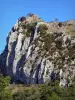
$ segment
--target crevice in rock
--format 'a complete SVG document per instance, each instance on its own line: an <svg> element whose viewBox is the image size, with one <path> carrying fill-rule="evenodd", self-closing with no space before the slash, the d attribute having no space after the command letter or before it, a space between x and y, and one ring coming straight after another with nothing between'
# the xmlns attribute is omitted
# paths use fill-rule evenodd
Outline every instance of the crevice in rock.
<svg viewBox="0 0 75 100"><path fill-rule="evenodd" d="M36 79L35 83L38 84L39 84L39 81L38 76L41 65L41 64L42 63L38 64L36 71L35 79Z"/></svg>
<svg viewBox="0 0 75 100"><path fill-rule="evenodd" d="M20 51L21 51L24 44L24 40L23 38L22 43Z"/></svg>
<svg viewBox="0 0 75 100"><path fill-rule="evenodd" d="M20 73L24 66L26 58L26 54L25 56L24 54L18 62L16 68L16 74L19 78L20 74L18 73Z"/></svg>
<svg viewBox="0 0 75 100"><path fill-rule="evenodd" d="M13 69L13 64L15 56L15 48L17 44L17 39L16 42L15 40L11 46L12 47L11 50L8 60L7 73L9 75L12 77L13 75L13 71L12 67Z"/></svg>

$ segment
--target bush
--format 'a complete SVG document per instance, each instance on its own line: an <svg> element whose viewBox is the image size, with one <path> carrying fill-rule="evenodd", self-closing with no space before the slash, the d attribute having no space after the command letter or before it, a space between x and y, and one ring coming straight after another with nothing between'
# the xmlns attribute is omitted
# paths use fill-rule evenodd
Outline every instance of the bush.
<svg viewBox="0 0 75 100"><path fill-rule="evenodd" d="M1 91L0 94L0 100L13 100L12 97L12 95L11 90L7 89L8 90Z"/></svg>
<svg viewBox="0 0 75 100"><path fill-rule="evenodd" d="M75 85L71 87L67 88L63 88L59 87L58 82L60 81L55 81L51 82L47 83L49 84L45 84L37 85L38 86L34 85L34 87L30 86L31 87L25 87L24 91L20 92L14 93L13 98L13 100L75 100Z"/></svg>
<svg viewBox="0 0 75 100"><path fill-rule="evenodd" d="M13 95L13 100L40 100L39 93L37 89L33 88L27 88L22 92L18 92Z"/></svg>
<svg viewBox="0 0 75 100"><path fill-rule="evenodd" d="M44 35L46 32L46 30L48 30L48 28L45 24L41 24L40 26L39 24L38 31L39 32L41 32L39 33Z"/></svg>
<svg viewBox="0 0 75 100"><path fill-rule="evenodd" d="M53 34L48 34L47 36L43 37L43 40L45 44L44 44L43 48L47 51L49 51L50 48L52 43L54 40L53 36L51 35Z"/></svg>
<svg viewBox="0 0 75 100"><path fill-rule="evenodd" d="M10 77L8 76L9 77L5 77L1 75L0 76L0 91L4 90L6 86L7 87L9 85L10 81Z"/></svg>
<svg viewBox="0 0 75 100"><path fill-rule="evenodd" d="M30 37L31 33L27 31L24 31L23 33L26 37Z"/></svg>
<svg viewBox="0 0 75 100"><path fill-rule="evenodd" d="M59 22L58 25L60 27L62 27L63 23L62 25L62 22Z"/></svg>
<svg viewBox="0 0 75 100"><path fill-rule="evenodd" d="M33 23L23 24L22 27L27 30L23 32L25 35L29 37L30 35L30 33L34 33L36 24L38 23L36 22Z"/></svg>
<svg viewBox="0 0 75 100"><path fill-rule="evenodd" d="M35 27L37 23L38 22L33 22L35 23L28 23L26 27L29 32L34 32Z"/></svg>
<svg viewBox="0 0 75 100"><path fill-rule="evenodd" d="M13 95L13 100L26 100L26 96L24 92L18 92Z"/></svg>
<svg viewBox="0 0 75 100"><path fill-rule="evenodd" d="M9 86L10 82L10 77L5 77L1 75L0 76L0 100L12 100L12 96L11 91L9 88L6 88Z"/></svg>

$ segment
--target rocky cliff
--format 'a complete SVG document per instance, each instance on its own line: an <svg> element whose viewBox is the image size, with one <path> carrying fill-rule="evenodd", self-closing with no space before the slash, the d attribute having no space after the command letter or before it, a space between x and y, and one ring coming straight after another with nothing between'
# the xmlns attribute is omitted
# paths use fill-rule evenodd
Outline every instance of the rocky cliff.
<svg viewBox="0 0 75 100"><path fill-rule="evenodd" d="M12 81L16 82L20 81L26 84L38 84L56 80L59 80L59 85L62 86L68 86L74 83L75 77L75 20L65 21L67 22L55 22L57 21L51 22L45 22L36 16L38 15L30 14L29 16L25 17L24 16L18 19L18 20L9 33L7 39L7 43L5 49L1 55L0 56L0 66L1 70L4 75L10 75L12 80Z"/></svg>

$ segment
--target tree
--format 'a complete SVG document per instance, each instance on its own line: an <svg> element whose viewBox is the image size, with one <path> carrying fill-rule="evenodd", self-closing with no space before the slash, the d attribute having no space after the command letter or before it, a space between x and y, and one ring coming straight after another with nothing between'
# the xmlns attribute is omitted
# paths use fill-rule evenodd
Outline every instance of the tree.
<svg viewBox="0 0 75 100"><path fill-rule="evenodd" d="M8 87L10 82L10 77L9 76L5 77L1 74L0 77L0 100L12 100L12 96L11 91Z"/></svg>

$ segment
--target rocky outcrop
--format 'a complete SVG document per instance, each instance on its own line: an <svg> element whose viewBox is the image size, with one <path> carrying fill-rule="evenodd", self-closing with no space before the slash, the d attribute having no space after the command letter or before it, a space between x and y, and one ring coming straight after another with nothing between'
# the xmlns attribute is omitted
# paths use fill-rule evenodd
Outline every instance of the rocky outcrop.
<svg viewBox="0 0 75 100"><path fill-rule="evenodd" d="M7 39L7 43L5 49L1 55L0 56L0 67L4 75L10 75L13 82L17 82L20 81L26 84L39 84L51 81L58 80L59 80L59 85L62 86L69 86L74 83L75 73L75 21L72 20L72 23L71 21L63 22L49 22L51 23L44 22L35 15L33 13L33 15L26 17L21 17L16 23L8 35Z"/></svg>

